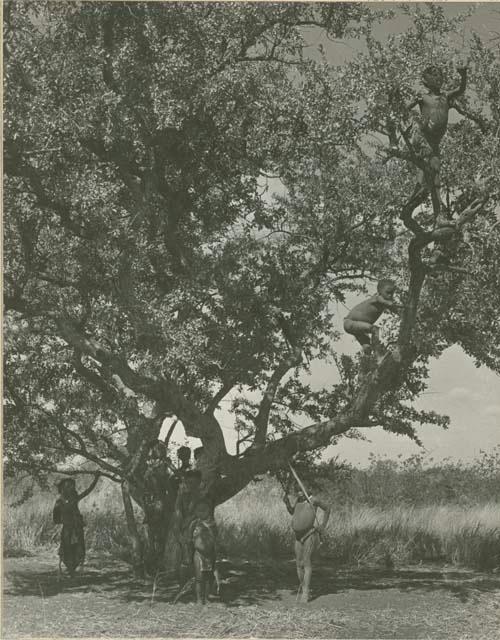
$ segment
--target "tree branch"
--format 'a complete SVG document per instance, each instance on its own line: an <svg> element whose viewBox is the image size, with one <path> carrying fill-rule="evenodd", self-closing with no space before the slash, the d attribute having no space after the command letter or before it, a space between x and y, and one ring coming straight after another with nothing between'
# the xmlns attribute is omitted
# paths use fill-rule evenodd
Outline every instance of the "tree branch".
<svg viewBox="0 0 500 640"><path fill-rule="evenodd" d="M231 390L236 382L235 378L229 381L225 382L213 397L207 407L206 412L208 414L213 414L216 409L221 401Z"/></svg>
<svg viewBox="0 0 500 640"><path fill-rule="evenodd" d="M170 411L181 419L184 425L187 435L201 438L207 448L216 447L219 453L225 451L225 443L219 423L214 417L203 413L190 401L186 398L177 386L171 379L164 377L160 380L139 374L133 370L125 360L106 349L96 341L83 335L72 320L66 317L56 317L55 321L61 336L70 346L100 362L114 371L128 388L159 403L163 410Z"/></svg>
<svg viewBox="0 0 500 640"><path fill-rule="evenodd" d="M280 362L271 376L261 402L258 413L254 420L255 426L255 434L252 446L261 446L265 444L270 413L280 382L284 375L292 368L299 365L302 360L301 350L294 346L292 354Z"/></svg>
<svg viewBox="0 0 500 640"><path fill-rule="evenodd" d="M174 431L178 423L178 419L175 419L170 426L164 441L165 447L167 450Z"/></svg>
<svg viewBox="0 0 500 640"><path fill-rule="evenodd" d="M67 453L72 453L76 455L80 455L93 462L115 476L122 476L123 472L120 468L113 465L88 450L87 446L81 435L65 426L60 418L48 410L38 404L27 403L17 394L16 400L21 402L25 411L30 406L44 415L45 420L53 424L59 433L64 449ZM80 446L76 447L69 444L68 438L74 438Z"/></svg>
<svg viewBox="0 0 500 640"><path fill-rule="evenodd" d="M481 133L486 134L488 133L491 125L489 121L485 118L479 114L474 112L467 108L464 104L460 104L453 100L452 99L451 105L457 112L466 118L473 121L480 129Z"/></svg>
<svg viewBox="0 0 500 640"><path fill-rule="evenodd" d="M80 225L73 220L71 213L71 207L66 203L56 200L49 195L49 191L45 188L41 179L37 171L31 164L24 162L18 153L17 149L13 147L12 143L7 141L4 167L7 175L24 178L28 183L31 188L32 193L35 195L38 206L43 209L48 208L52 210L59 218L63 226L77 236L86 240L92 239L93 235L84 226Z"/></svg>

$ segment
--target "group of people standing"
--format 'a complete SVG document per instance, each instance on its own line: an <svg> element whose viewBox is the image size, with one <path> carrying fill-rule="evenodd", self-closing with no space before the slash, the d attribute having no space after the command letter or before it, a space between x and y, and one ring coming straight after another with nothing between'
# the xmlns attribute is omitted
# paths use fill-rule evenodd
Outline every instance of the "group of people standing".
<svg viewBox="0 0 500 640"><path fill-rule="evenodd" d="M157 441L151 446L144 475L144 522L147 526L151 547L160 562L165 548L167 531L172 527L180 550L179 582L184 585L192 574L194 566L196 575L210 576L210 580L201 587L197 578L197 593L203 602L207 600L213 576L219 590L221 582L217 564L217 529L215 521L216 493L218 474L206 465L203 446L194 450L194 464L191 463L191 449L182 445L177 452L178 464L174 465L167 455L167 450L163 442ZM299 584L299 597L302 602L309 601L313 557L321 542L330 514L330 507L316 496L306 494L303 487L291 492L289 484L285 489L284 502L292 518L291 522L295 537L295 554ZM59 551L60 563L65 565L72 577L78 566L83 564L85 557L85 547L82 517L77 504L94 489L100 475L96 473L95 478L86 490L79 494L73 478L65 478L58 483L59 496L53 511L54 523L62 524L61 539ZM324 513L322 524L318 520L317 509L322 509ZM201 564L196 572L196 560Z"/></svg>
<svg viewBox="0 0 500 640"><path fill-rule="evenodd" d="M145 514L144 524L148 527L150 544L156 556L160 559L165 547L166 533L170 525L174 525L176 537L181 549L181 579L186 575L193 560L193 530L196 523L202 522L215 541L217 534L214 515L216 502L215 489L216 475L208 473L203 479L200 469L203 452L203 446L194 450L194 466L191 462L191 449L184 446L180 447L177 452L179 463L176 467L168 457L164 442L158 441L152 444L148 457L143 481L144 497L143 505ZM82 565L85 559L84 523L79 508L79 502L94 490L100 475L98 471L93 481L85 491L78 493L74 478L63 478L57 485L59 495L53 510L53 520L55 524L62 524L59 552L60 563L59 568L64 564L72 577L78 566Z"/></svg>
<svg viewBox="0 0 500 640"><path fill-rule="evenodd" d="M195 550L196 527L202 525L206 536L211 537L212 547L216 548L217 532L215 519L217 472L213 470L207 471L203 446L194 450L194 464L191 463L191 449L185 446L180 447L177 452L179 463L176 468L167 455L165 445L159 441L152 446L144 479L145 490L144 497L145 522L148 526L152 546L160 557L165 547L165 538L172 516L175 536L181 549L180 582L184 582L189 575L194 560ZM212 570L218 575L212 552L210 560L213 566L209 567L204 566L204 571Z"/></svg>

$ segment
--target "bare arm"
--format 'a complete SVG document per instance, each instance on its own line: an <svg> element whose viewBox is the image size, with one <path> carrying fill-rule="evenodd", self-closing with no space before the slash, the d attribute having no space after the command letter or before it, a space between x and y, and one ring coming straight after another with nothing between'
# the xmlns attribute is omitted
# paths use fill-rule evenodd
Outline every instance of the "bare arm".
<svg viewBox="0 0 500 640"><path fill-rule="evenodd" d="M313 498L313 502L314 506L317 506L321 508L324 513L323 517L323 521L321 525L321 529L325 529L330 517L331 511L331 507L327 504L321 500L317 498Z"/></svg>
<svg viewBox="0 0 500 640"><path fill-rule="evenodd" d="M287 493L284 493L283 500L288 511L290 515L293 515L296 504L296 502L292 507L292 505L289 498Z"/></svg>
<svg viewBox="0 0 500 640"><path fill-rule="evenodd" d="M91 493L95 487L98 481L100 476L100 472L96 472L94 479L87 489L80 494L78 496L78 501L79 501Z"/></svg>
<svg viewBox="0 0 500 640"><path fill-rule="evenodd" d="M461 95L465 92L467 79L467 67L463 67L458 69L459 75L460 73L461 78L459 86L448 92L447 96L448 102L453 100Z"/></svg>
<svg viewBox="0 0 500 640"><path fill-rule="evenodd" d="M405 104L405 111L409 111L421 103L422 99L421 95L416 95L412 100L406 103Z"/></svg>
<svg viewBox="0 0 500 640"><path fill-rule="evenodd" d="M399 308L402 308L402 306L397 304L394 300L386 298L377 293L377 297L376 301L387 309L391 310L395 310Z"/></svg>

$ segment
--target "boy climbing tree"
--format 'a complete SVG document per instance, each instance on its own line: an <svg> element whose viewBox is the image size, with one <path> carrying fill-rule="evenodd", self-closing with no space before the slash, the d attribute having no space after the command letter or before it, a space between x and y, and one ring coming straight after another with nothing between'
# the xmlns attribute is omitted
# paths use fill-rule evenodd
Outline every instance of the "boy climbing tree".
<svg viewBox="0 0 500 640"><path fill-rule="evenodd" d="M362 345L363 352L367 354L371 352L372 346L375 349L378 361L382 360L383 354L379 339L379 328L374 324L385 310L389 310L395 312L402 307L393 300L396 287L395 283L389 279L383 279L378 282L377 289L377 293L354 307L349 313L344 320L344 330L355 337L358 342Z"/></svg>
<svg viewBox="0 0 500 640"><path fill-rule="evenodd" d="M454 99L462 95L465 91L467 78L467 61L458 61L457 69L461 77L460 84L450 91L445 93L440 92L444 81L444 74L440 68L433 65L426 68L422 74L422 82L427 92L418 95L406 105L406 110L410 110L418 105L420 109L420 116L413 125L410 145L413 152L424 164L425 170L419 168L417 176L417 184L411 199L415 201L421 200L430 189L434 212L436 220L436 226L444 226L449 223L441 213L440 184L440 143L446 132L450 108L452 108Z"/></svg>

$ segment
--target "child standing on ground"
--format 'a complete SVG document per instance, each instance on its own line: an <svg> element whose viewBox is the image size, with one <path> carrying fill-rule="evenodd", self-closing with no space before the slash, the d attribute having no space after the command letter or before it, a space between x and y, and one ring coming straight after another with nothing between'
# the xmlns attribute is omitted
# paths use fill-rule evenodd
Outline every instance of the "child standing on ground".
<svg viewBox="0 0 500 640"><path fill-rule="evenodd" d="M300 602L305 603L309 602L312 571L312 559L320 544L320 537L324 532L330 516L331 508L316 496L311 495L307 498L302 491L298 490L291 502L286 492L284 496L285 505L292 518L292 526L295 536L294 548L299 586ZM322 524L319 524L317 513L319 507L324 512Z"/></svg>

